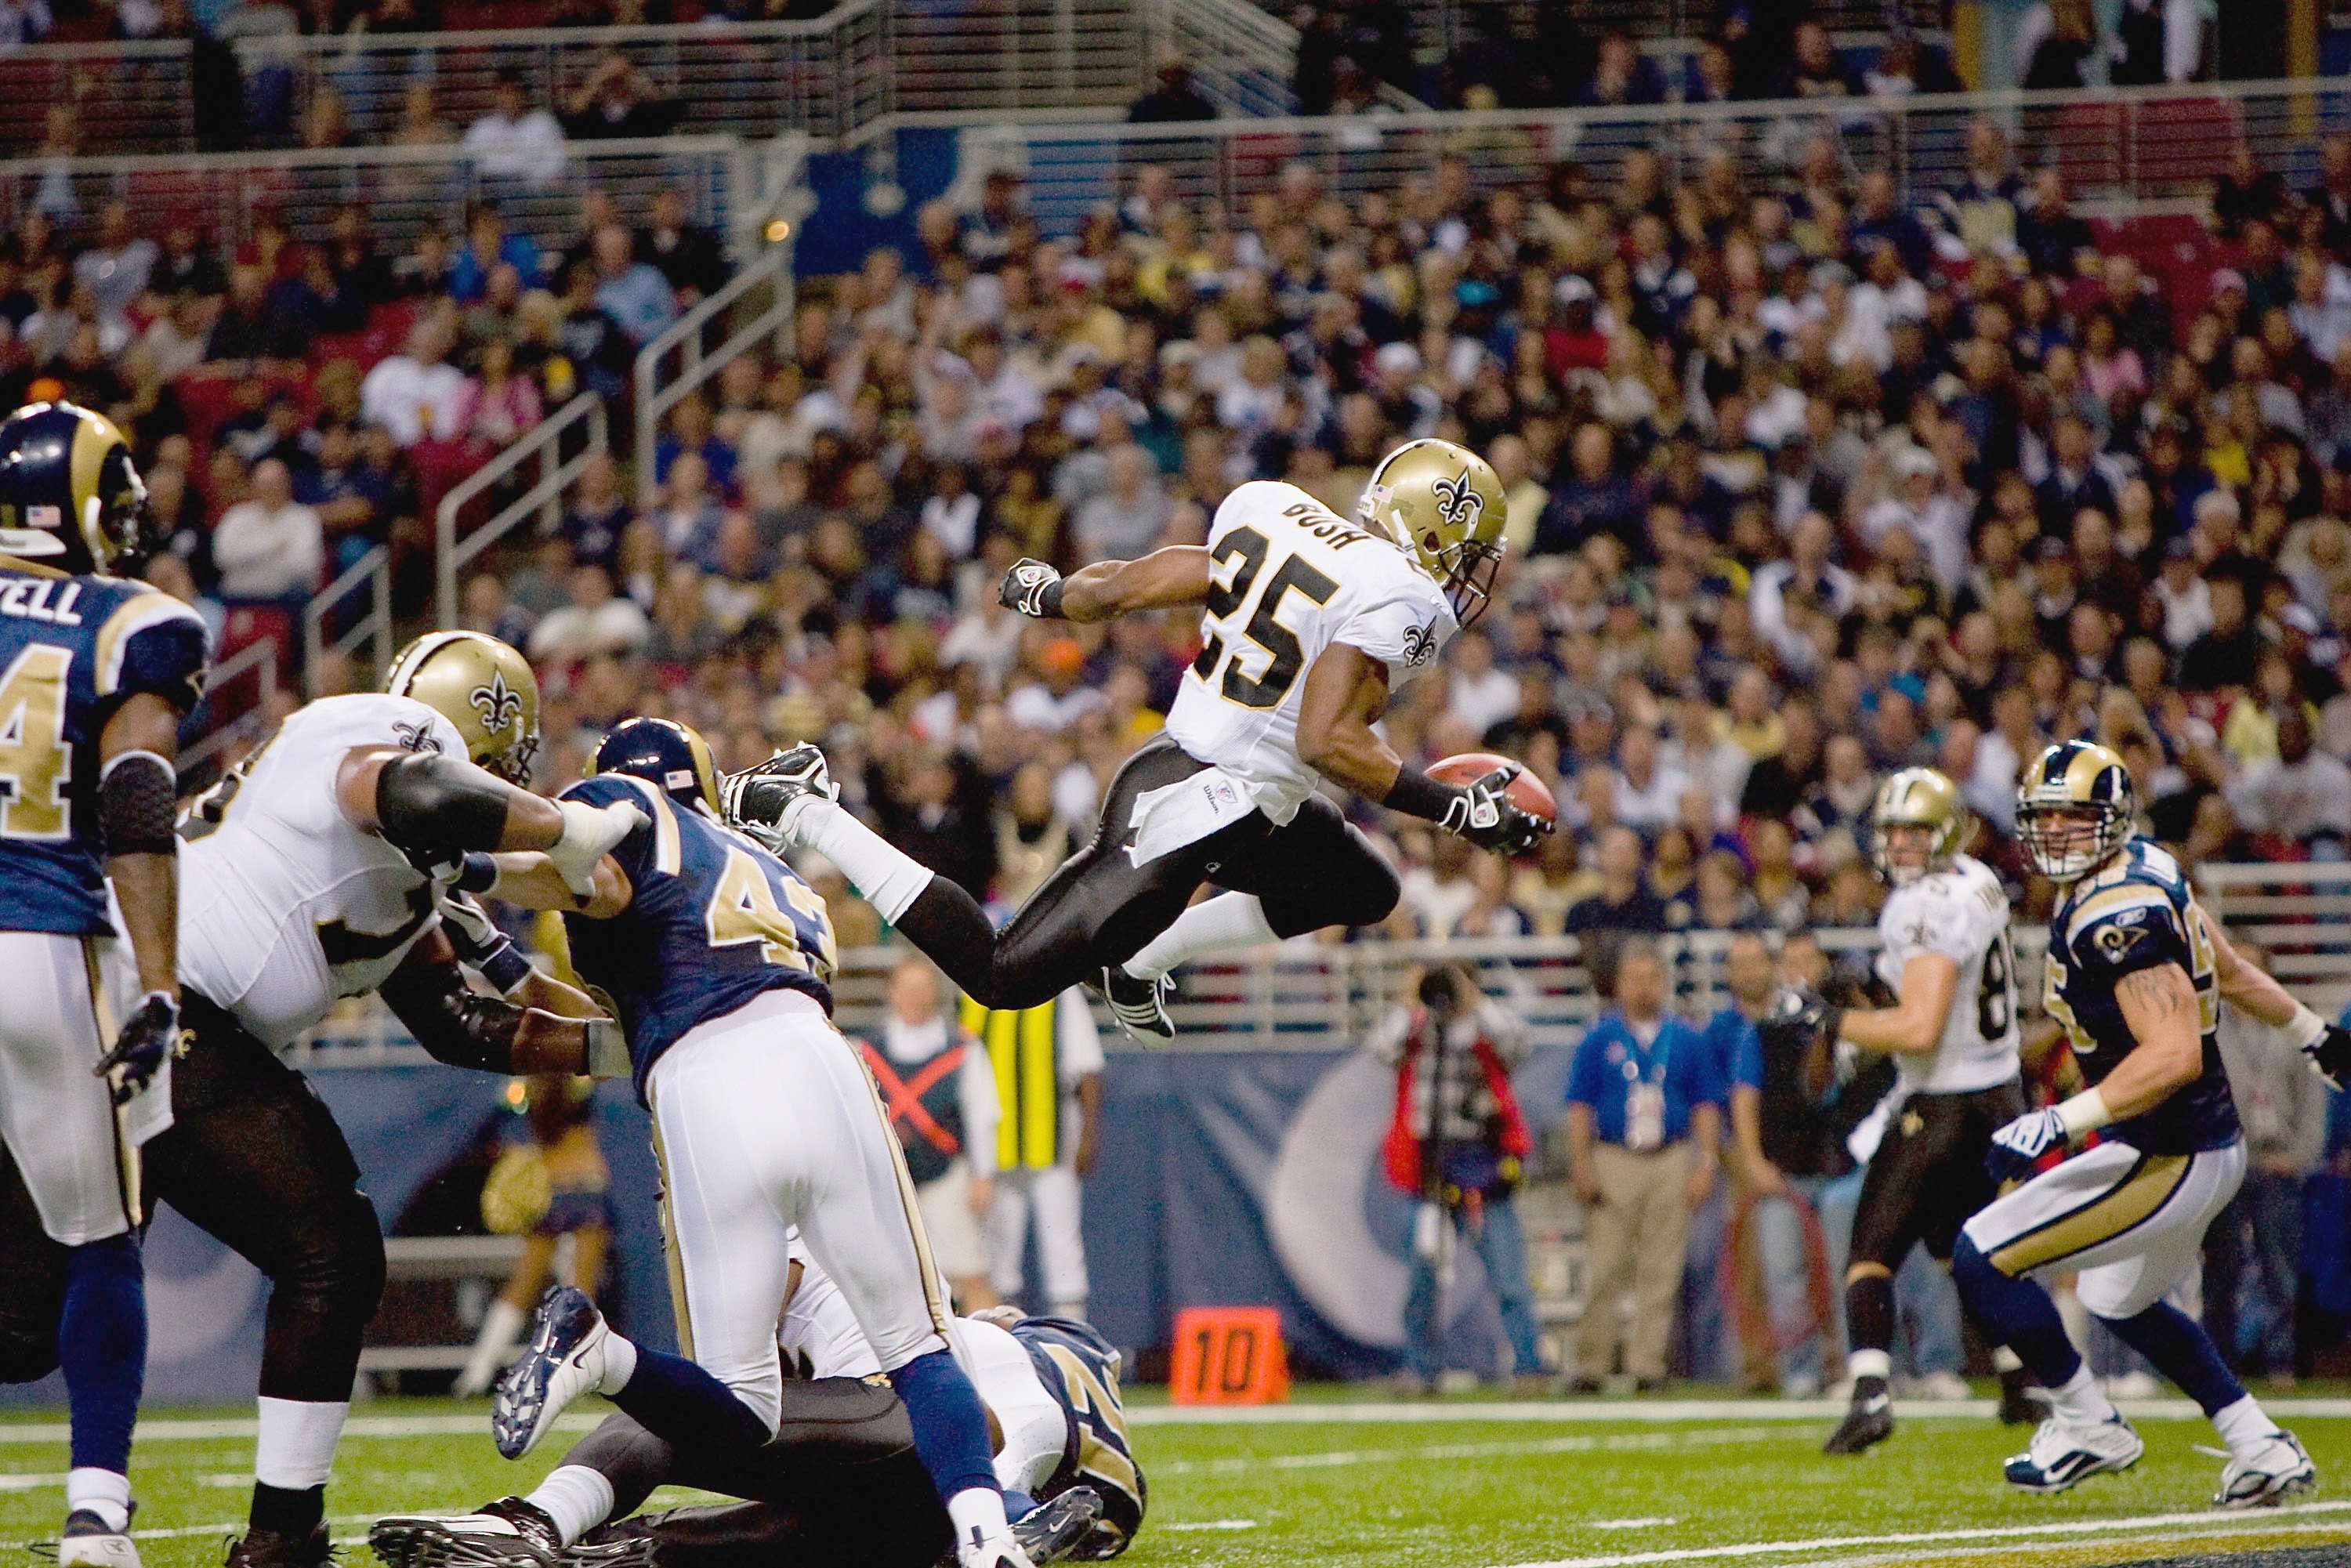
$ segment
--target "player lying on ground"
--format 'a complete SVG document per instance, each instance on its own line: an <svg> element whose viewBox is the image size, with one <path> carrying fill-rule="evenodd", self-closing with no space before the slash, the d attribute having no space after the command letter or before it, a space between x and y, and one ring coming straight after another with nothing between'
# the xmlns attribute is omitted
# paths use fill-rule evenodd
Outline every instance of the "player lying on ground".
<svg viewBox="0 0 2351 1568"><path fill-rule="evenodd" d="M247 1533L230 1551L232 1564L320 1564L329 1558L322 1498L386 1267L381 1228L343 1135L321 1101L276 1053L319 1022L337 999L376 991L439 1061L495 1072L624 1072L626 1048L585 996L537 972L456 884L487 885L489 849L545 846L579 877L635 815L551 802L518 788L538 742L536 681L519 653L489 637L450 632L421 639L395 658L391 693L320 698L295 713L261 749L194 802L182 828L180 968L188 1042L171 1076L173 1124L143 1149L148 1190L258 1267L271 1281L260 1377L255 1485ZM13 1170L0 1176L0 1377L36 1378L51 1365L65 1260L31 1223ZM468 988L459 954L503 993L492 998Z"/></svg>
<svg viewBox="0 0 2351 1568"><path fill-rule="evenodd" d="M0 1272L0 1302L42 1284L43 1366L64 1364L71 1451L59 1563L133 1564L128 1458L145 1364L146 1316L136 1229L141 1219L138 1146L170 1124L168 1054L179 1040L181 996L175 961L177 884L172 825L177 725L203 694L207 634L193 609L145 585L112 575L135 564L146 544L146 495L120 432L102 416L67 403L22 408L0 426L0 970L10 990L0 1014L0 1142L23 1175L16 1218L53 1269L42 1281Z"/></svg>
<svg viewBox="0 0 2351 1568"><path fill-rule="evenodd" d="M2134 789L2122 758L2104 746L2071 740L2046 748L2019 785L2018 831L2034 864L2064 889L2051 919L2043 1005L2065 1035L2089 1087L2063 1104L2022 1114L1996 1133L1989 1166L1996 1180L2023 1182L1967 1221L1953 1261L1956 1281L1979 1320L2015 1350L2053 1396L2053 1414L2004 1473L2015 1487L2050 1493L2135 1463L2145 1447L2076 1355L2040 1276L2072 1272L2079 1301L2199 1402L2230 1450L2214 1504L2230 1508L2274 1501L2315 1484L2312 1460L2235 1380L2200 1325L2163 1299L2200 1261L2204 1231L2241 1185L2246 1149L2214 1034L2221 1000L2291 1034L2337 1087L2351 1066L2351 1035L2330 1026L2239 955L2198 904L2175 859L2135 832ZM2036 1176L2039 1162L2093 1131L2101 1141Z"/></svg>
<svg viewBox="0 0 2351 1568"><path fill-rule="evenodd" d="M503 1454L520 1458L580 1395L599 1390L662 1437L757 1447L777 1431L782 1376L774 1329L789 1291L789 1239L795 1225L843 1292L880 1365L907 1406L917 1447L952 1519L963 1568L1029 1568L1010 1532L990 1459L985 1412L946 1341L946 1294L924 1243L902 1155L862 1060L831 1023L832 929L823 901L772 853L718 821L716 775L704 740L683 725L642 717L619 724L598 748L590 776L563 792L572 809L633 810L637 825L596 863L585 887L544 855L503 857L494 892L524 907L563 910L574 970L612 1000L625 1029L638 1096L653 1116L683 1356L646 1351L610 1330L584 1292L558 1289L540 1306L529 1348L497 1386L492 1428Z"/></svg>
<svg viewBox="0 0 2351 1568"><path fill-rule="evenodd" d="M1891 1435L1890 1354L1895 1322L1894 1274L1920 1242L1937 1261L1948 1263L1961 1224L1997 1194L1984 1169L1992 1134L2027 1108L2022 1083L2008 899L1996 874L1964 852L1974 826L1951 779L1931 768L1895 772L1880 789L1872 810L1873 863L1890 891L1878 920L1877 974L1897 998L1894 1007L1828 1013L1823 1029L1833 1041L1892 1055L1900 1077L1879 1114L1885 1132L1866 1164L1854 1225L1845 1287L1853 1393L1850 1409L1824 1448L1831 1454L1857 1454ZM2036 1421L2041 1412L2024 1400L2022 1366L2003 1345L1993 1353L2001 1373L2004 1418Z"/></svg>
<svg viewBox="0 0 2351 1568"><path fill-rule="evenodd" d="M988 1009L1033 1007L1081 980L1098 983L1128 1033L1173 1037L1164 1003L1173 968L1199 953L1384 920L1400 896L1395 871L1316 789L1325 779L1502 853L1520 853L1552 826L1506 798L1507 769L1462 787L1440 783L1403 761L1374 727L1395 686L1431 665L1450 636L1480 612L1500 560L1505 504L1499 480L1482 458L1449 442L1422 439L1400 447L1374 470L1352 525L1285 482L1246 483L1219 506L1206 547L1169 547L1136 560L1096 563L1065 579L1043 562L1020 561L1002 584L1003 602L1029 615L1093 622L1150 610L1201 607L1201 650L1184 676L1165 730L1131 757L1110 784L1095 837L1038 888L999 935L971 894L904 854L835 803L820 754L804 746L727 782L728 817L781 852L810 847L829 856L864 897L969 995ZM1208 882L1231 891L1186 908Z"/></svg>
<svg viewBox="0 0 2351 1568"><path fill-rule="evenodd" d="M951 1543L952 1531L914 1450L902 1406L872 1380L879 1366L838 1289L795 1245L795 1285L778 1333L782 1354L799 1374L783 1384L783 1416L777 1437L759 1447L664 1443L625 1415L610 1417L527 1497L507 1497L455 1520L397 1515L379 1522L370 1542L392 1568L430 1568L452 1561L523 1568L579 1545L599 1560L633 1542L649 1547L666 1568L814 1561L896 1568L928 1568ZM1129 1544L1145 1511L1145 1485L1127 1441L1117 1354L1089 1326L998 1309L949 1325L998 1435L997 1475L1018 1518L1014 1530L1034 1559L1114 1557ZM684 1484L750 1500L741 1504L628 1518L661 1484Z"/></svg>

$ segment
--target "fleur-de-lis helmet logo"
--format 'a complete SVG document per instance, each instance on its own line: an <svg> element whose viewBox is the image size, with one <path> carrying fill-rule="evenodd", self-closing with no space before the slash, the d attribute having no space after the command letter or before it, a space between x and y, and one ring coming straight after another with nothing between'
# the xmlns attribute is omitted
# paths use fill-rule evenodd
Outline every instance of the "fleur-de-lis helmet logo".
<svg viewBox="0 0 2351 1568"><path fill-rule="evenodd" d="M1486 498L1475 486L1470 471L1466 468L1454 477L1436 479L1431 485L1431 492L1437 503L1440 517L1447 525L1473 531L1482 513Z"/></svg>
<svg viewBox="0 0 2351 1568"><path fill-rule="evenodd" d="M505 682L502 672L494 670L489 681L470 692L468 700L479 715L486 730L493 736L518 727L522 716L523 697Z"/></svg>

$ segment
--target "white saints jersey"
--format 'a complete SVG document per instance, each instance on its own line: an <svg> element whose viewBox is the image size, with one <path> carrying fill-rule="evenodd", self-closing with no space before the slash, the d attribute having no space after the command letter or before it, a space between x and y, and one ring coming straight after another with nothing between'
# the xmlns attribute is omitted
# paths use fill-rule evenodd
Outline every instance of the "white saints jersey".
<svg viewBox="0 0 2351 1568"><path fill-rule="evenodd" d="M1398 547L1338 517L1305 491L1286 483L1259 480L1237 487L1217 509L1207 541L1214 561L1212 588L1203 612L1201 651L1183 678L1165 727L1186 753L1232 776L1255 805L1277 823L1288 822L1321 779L1299 756L1297 734L1304 674L1331 644L1341 642L1385 664L1392 688L1430 666L1458 625L1440 586Z"/></svg>
<svg viewBox="0 0 2351 1568"><path fill-rule="evenodd" d="M1998 878L1978 860L1959 854L1949 868L1891 891L1880 916L1877 974L1897 990L1908 959L1930 952L1949 957L1958 965L1958 978L1939 1043L1932 1055L1896 1054L1902 1088L1910 1092L1963 1092L1996 1086L2019 1075L2019 1034L2013 964L2008 931L2009 904Z"/></svg>
<svg viewBox="0 0 2351 1568"><path fill-rule="evenodd" d="M449 720L412 698L354 694L315 700L288 717L276 736L192 806L182 829L179 951L183 980L273 1048L284 1046L319 1020L337 998L369 993L387 979L436 918L434 885L389 842L348 822L336 800L336 776L344 757L356 747L391 747L465 758L465 742Z"/></svg>

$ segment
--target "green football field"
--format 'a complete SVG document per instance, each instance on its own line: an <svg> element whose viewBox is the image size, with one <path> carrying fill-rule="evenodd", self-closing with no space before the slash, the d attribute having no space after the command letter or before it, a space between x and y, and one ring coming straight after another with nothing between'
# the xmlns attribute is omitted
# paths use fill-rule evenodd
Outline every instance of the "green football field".
<svg viewBox="0 0 2351 1568"><path fill-rule="evenodd" d="M2207 1509L2220 1461L2196 1449L2213 1435L2182 1403L2134 1406L2148 1451L2136 1469L2053 1500L2013 1495L1998 1480L1998 1461L2022 1446L2021 1433L1949 1406L1910 1406L1894 1440L1858 1461L1821 1457L1826 1407L1762 1400L1377 1405L1301 1389L1301 1404L1259 1412L1206 1413L1135 1401L1136 1445L1151 1487L1149 1518L1125 1562L1137 1565L1427 1564L1432 1568L1632 1568L1635 1564L2098 1564L2169 1560L2305 1564L2351 1562L2351 1483L2329 1489L2351 1472L2351 1399L2306 1397L2277 1405L2319 1462L2322 1490L2294 1506L2236 1515ZM356 1546L375 1513L413 1510L457 1511L532 1482L560 1458L560 1440L519 1465L498 1459L487 1437L486 1405L381 1400L360 1408L328 1497L338 1539ZM142 1554L152 1568L215 1563L247 1500L252 1430L249 1411L157 1412L142 1424L134 1466ZM0 1563L17 1561L58 1522L67 1456L60 1416L28 1414L0 1424ZM595 1413L567 1416L567 1430L586 1431ZM345 1561L372 1564L362 1546Z"/></svg>

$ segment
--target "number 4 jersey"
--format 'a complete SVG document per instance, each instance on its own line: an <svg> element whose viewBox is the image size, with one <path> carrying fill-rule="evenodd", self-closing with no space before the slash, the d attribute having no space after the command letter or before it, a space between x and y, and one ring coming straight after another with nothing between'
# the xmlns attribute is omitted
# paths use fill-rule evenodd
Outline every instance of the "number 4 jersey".
<svg viewBox="0 0 2351 1568"><path fill-rule="evenodd" d="M601 806L626 800L648 816L611 853L633 889L631 905L614 919L594 920L570 913L565 918L573 967L582 980L609 998L627 1038L638 1095L657 1059L693 1027L735 1011L766 990L787 988L807 992L830 1012L836 943L823 900L776 856L698 810L684 808L653 784L629 775L611 774L588 778L562 792L562 798Z"/></svg>
<svg viewBox="0 0 2351 1568"><path fill-rule="evenodd" d="M1297 733L1304 674L1332 643L1345 643L1385 664L1392 688L1431 665L1458 624L1439 586L1395 545L1340 518L1301 489L1285 483L1260 480L1238 486L1218 508L1208 538L1214 580L1202 618L1200 652L1183 678L1166 730L1186 753L1232 776L1273 822L1287 823L1321 779L1298 754Z"/></svg>
<svg viewBox="0 0 2351 1568"><path fill-rule="evenodd" d="M360 694L318 699L290 716L273 737L192 804L181 823L180 964L183 981L271 1047L282 1047L322 1019L336 999L371 992L392 975L436 917L432 882L385 840L350 822L341 810L336 785L345 757L356 747L390 747L465 758L466 747L453 724L434 710L408 697Z"/></svg>
<svg viewBox="0 0 2351 1568"><path fill-rule="evenodd" d="M1878 976L1898 991L1904 967L1912 957L1935 953L1956 962L1959 973L1940 1040L1932 1056L1896 1055L1903 1089L1915 1093L1962 1093L1993 1087L2019 1076L2019 1034L2012 956L2008 931L2009 902L1996 876L1981 862L1958 854L1948 870L1925 876L1891 892L1880 915Z"/></svg>
<svg viewBox="0 0 2351 1568"><path fill-rule="evenodd" d="M202 692L208 642L203 622L188 605L144 583L96 576L73 577L9 558L0 558L0 930L91 936L110 930L103 869L104 843L97 815L102 731L124 701L141 693L161 696L182 715L193 709Z"/></svg>

